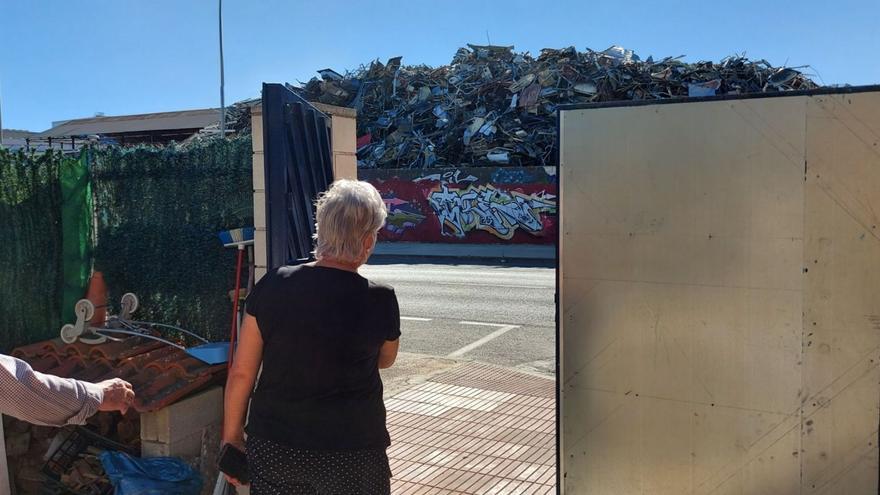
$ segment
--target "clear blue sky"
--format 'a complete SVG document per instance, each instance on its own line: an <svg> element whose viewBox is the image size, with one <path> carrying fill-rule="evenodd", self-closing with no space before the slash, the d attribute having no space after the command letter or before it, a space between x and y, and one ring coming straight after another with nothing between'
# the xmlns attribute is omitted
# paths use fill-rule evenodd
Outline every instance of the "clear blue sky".
<svg viewBox="0 0 880 495"><path fill-rule="evenodd" d="M225 0L226 103L258 95L261 82L307 81L317 69L328 67L341 71L380 58L402 55L405 63L448 64L457 47L470 43L485 43L487 30L493 44L509 44L536 54L543 47L605 48L616 43L636 51L642 58L687 55L686 61L717 60L737 52L778 65L811 65L824 83L880 84L880 0L718 1L492 1L289 1ZM92 116L96 112L116 115L219 106L219 74L216 0L0 0L0 83L4 127L43 131L55 120Z"/></svg>

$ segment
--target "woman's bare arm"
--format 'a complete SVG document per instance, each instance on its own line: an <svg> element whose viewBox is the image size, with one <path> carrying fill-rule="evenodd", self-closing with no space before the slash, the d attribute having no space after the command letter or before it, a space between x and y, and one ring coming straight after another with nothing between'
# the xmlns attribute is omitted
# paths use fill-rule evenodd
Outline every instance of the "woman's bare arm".
<svg viewBox="0 0 880 495"><path fill-rule="evenodd" d="M233 364L228 377L225 394L225 404L223 431L223 442L235 445L243 449L244 437L244 423L249 402L262 360L263 348L263 340L255 317L247 314L242 325L239 342L235 354Z"/></svg>
<svg viewBox="0 0 880 495"><path fill-rule="evenodd" d="M391 341L387 341L381 346L378 363L378 368L383 369L390 368L394 363L398 353L400 340L398 339Z"/></svg>

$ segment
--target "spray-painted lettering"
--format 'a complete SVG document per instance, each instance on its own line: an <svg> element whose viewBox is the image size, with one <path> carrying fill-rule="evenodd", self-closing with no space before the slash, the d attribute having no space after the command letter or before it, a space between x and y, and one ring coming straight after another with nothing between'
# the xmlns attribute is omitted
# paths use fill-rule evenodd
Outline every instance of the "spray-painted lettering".
<svg viewBox="0 0 880 495"><path fill-rule="evenodd" d="M379 190L388 210L386 223L379 233L379 240L384 242L493 243L552 244L558 235L557 202L558 181L555 167L473 167L469 168L413 170L359 169L359 177L370 182Z"/></svg>
<svg viewBox="0 0 880 495"><path fill-rule="evenodd" d="M440 221L442 235L462 238L469 232L475 230L487 231L502 239L511 239L518 228L530 233L540 233L543 228L541 213L555 213L557 207L556 196L545 192L526 194L516 191L506 191L498 189L492 185L472 185L464 189L449 189L446 183L441 183L439 189L428 195L428 201Z"/></svg>

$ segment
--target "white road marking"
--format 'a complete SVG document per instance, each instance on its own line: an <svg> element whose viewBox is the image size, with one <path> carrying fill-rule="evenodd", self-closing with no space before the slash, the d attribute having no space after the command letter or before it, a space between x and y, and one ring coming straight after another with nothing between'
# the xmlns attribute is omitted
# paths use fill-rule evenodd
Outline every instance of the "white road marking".
<svg viewBox="0 0 880 495"><path fill-rule="evenodd" d="M460 324L467 325L489 326L500 327L499 329L474 342L463 347L447 355L447 356L452 358L459 357L489 342L515 328L519 328L519 325L510 325L489 323L479 322L461 321Z"/></svg>
<svg viewBox="0 0 880 495"><path fill-rule="evenodd" d="M543 290L556 288L555 287L547 286L521 285L493 284L465 283L441 282L434 282L434 285L451 286L463 286L484 287L493 288L491 287L510 288L535 289L543 289Z"/></svg>
<svg viewBox="0 0 880 495"><path fill-rule="evenodd" d="M518 325L505 324L495 323L480 322L468 321L460 321L459 324L466 325L490 326L496 327L500 327L511 326L518 327Z"/></svg>
<svg viewBox="0 0 880 495"><path fill-rule="evenodd" d="M432 318L414 317L405 316L401 316L400 318L401 320L420 321L432 321Z"/></svg>

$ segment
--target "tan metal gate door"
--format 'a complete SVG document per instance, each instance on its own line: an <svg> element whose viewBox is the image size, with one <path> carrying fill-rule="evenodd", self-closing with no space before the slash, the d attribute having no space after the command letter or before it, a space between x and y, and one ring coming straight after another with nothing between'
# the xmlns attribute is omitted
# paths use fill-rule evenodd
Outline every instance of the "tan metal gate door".
<svg viewBox="0 0 880 495"><path fill-rule="evenodd" d="M880 91L876 87L799 95L563 110L560 115L560 198L561 456L564 494L877 494L880 372Z"/></svg>

